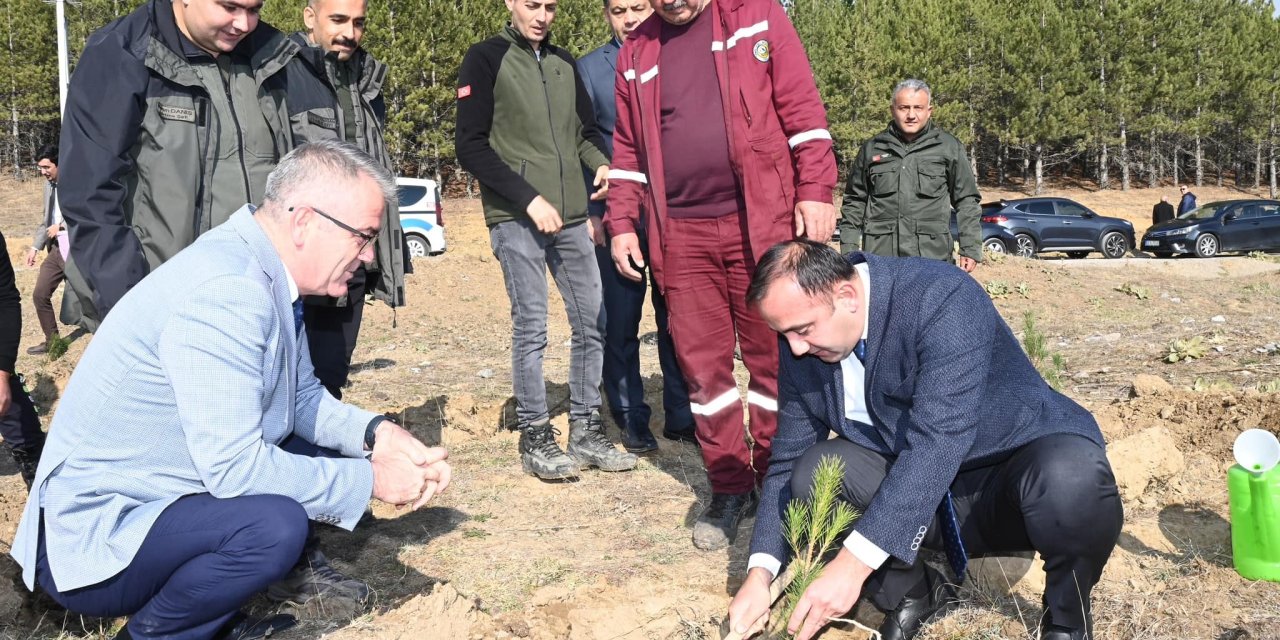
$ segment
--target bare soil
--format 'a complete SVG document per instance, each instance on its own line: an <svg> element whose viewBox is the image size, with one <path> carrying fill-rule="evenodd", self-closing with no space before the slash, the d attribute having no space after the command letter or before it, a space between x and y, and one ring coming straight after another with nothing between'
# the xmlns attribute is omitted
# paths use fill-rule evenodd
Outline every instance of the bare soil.
<svg viewBox="0 0 1280 640"><path fill-rule="evenodd" d="M368 581L377 595L370 611L345 611L325 603L297 612L304 622L281 637L397 638L678 639L719 638L718 625L745 569L747 534L726 552L700 553L689 542L691 522L710 496L696 448L666 440L631 473L588 472L575 482L550 484L521 473L514 434L504 428L512 420L509 307L477 201L449 200L444 204L450 247L446 254L417 261L408 283L410 305L396 313L378 303L368 307L347 399L369 409L394 412L421 438L449 446L457 475L453 488L430 508L407 514L375 502L373 523L354 532L324 531L324 547L339 569ZM975 274L1019 335L1028 313L1060 359L1063 391L1096 413L1107 438L1127 510L1124 532L1094 596L1098 638L1124 640L1177 638L1280 639L1280 584L1246 581L1233 571L1225 480L1233 437L1250 426L1280 431L1279 264L1265 258L1101 261L1007 259L983 265ZM980 560L963 592L967 605L926 629L923 639L1035 638L1044 573L1033 557ZM0 580L0 638L108 637L123 620L81 619ZM0 180L0 220L24 299L29 299L36 272L21 262L38 217L39 181ZM54 362L21 353L18 368L28 376L46 420L91 335L77 334L66 357ZM568 326L553 299L546 369L555 425L566 432ZM1171 189L1122 192L1058 191L1106 214L1132 219L1141 235L1153 204ZM26 496L8 458L0 461L0 550L7 550ZM652 340L642 346L649 403L660 408L661 384ZM1173 341L1195 339L1205 348L1202 357L1166 363ZM24 304L23 350L39 340L39 329L29 303ZM1201 200L1244 196L1236 190L1196 188ZM852 627L836 627L822 638L867 638ZM873 626L878 614L862 605L856 615ZM1025 194L988 191L984 200ZM0 568L12 576L17 566L3 557ZM652 318L646 317L641 333L653 333ZM271 605L258 599L251 606L265 612Z"/></svg>

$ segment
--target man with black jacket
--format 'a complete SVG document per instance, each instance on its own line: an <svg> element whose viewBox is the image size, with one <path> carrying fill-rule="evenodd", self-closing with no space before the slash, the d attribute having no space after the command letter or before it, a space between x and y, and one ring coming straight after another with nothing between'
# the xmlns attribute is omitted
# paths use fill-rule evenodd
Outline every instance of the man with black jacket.
<svg viewBox="0 0 1280 640"><path fill-rule="evenodd" d="M70 232L72 249L66 272L88 329L95 329L117 301L149 272L193 242L198 235L222 223L245 202L261 202L267 174L292 146L284 104L284 65L296 44L258 18L263 0L153 0L91 35L70 82L60 145L59 202Z"/></svg>
<svg viewBox="0 0 1280 640"><path fill-rule="evenodd" d="M15 369L22 319L19 293L15 284L15 277L3 235L0 233L0 436L11 455L27 488L31 487L45 442L45 437L34 405Z"/></svg>
<svg viewBox="0 0 1280 640"><path fill-rule="evenodd" d="M299 46L286 68L289 119L294 144L333 139L351 142L394 173L394 168L382 135L387 113L382 91L388 68L360 47L366 24L366 0L310 0L302 12L307 31L293 34L290 39ZM391 201L385 209L375 253L375 260L369 268L360 267L349 284L347 297L310 296L306 300L304 319L316 375L334 397L341 399L362 319L366 290L393 307L404 305L404 274L412 269L405 255L397 204Z"/></svg>

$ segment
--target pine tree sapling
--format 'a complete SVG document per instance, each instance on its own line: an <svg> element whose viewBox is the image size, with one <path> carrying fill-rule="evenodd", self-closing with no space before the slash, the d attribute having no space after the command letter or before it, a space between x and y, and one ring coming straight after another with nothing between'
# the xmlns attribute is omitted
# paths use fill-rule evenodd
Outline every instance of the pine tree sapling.
<svg viewBox="0 0 1280 640"><path fill-rule="evenodd" d="M842 533L846 532L860 515L851 505L839 499L844 473L844 462L833 456L825 456L819 463L814 476L811 499L807 501L792 499L784 515L784 534L792 551L793 559L790 568L793 578L786 592L784 613L774 618L776 624L786 625L803 593L820 574L825 564L825 557L837 547Z"/></svg>

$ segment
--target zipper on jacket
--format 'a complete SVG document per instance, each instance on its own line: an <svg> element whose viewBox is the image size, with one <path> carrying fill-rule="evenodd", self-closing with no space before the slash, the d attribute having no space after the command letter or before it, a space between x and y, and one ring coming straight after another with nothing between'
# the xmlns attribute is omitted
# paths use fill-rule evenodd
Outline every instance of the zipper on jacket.
<svg viewBox="0 0 1280 640"><path fill-rule="evenodd" d="M200 175L198 192L195 203L193 235L198 238L203 232L202 227L206 193L210 186L206 177L206 166L209 162L209 153L212 136L212 117L210 113L212 109L211 100L208 96L196 96L194 101L198 109L198 120L205 131L205 138L203 147L200 152Z"/></svg>
<svg viewBox="0 0 1280 640"><path fill-rule="evenodd" d="M231 89L230 81L232 70L231 65L235 64L229 58L227 73L223 74L219 69L228 102L229 108L236 134L237 146L237 154L242 172L245 190L245 202L252 202L251 186L244 154L245 150L243 135L238 118Z"/></svg>
<svg viewBox="0 0 1280 640"><path fill-rule="evenodd" d="M551 112L551 105L545 72L543 65L543 56L538 52L533 52L538 65L546 105L550 132L557 160L559 172L560 196L560 208L565 208L565 190L564 163L555 133L555 122ZM566 211L559 211L562 221L567 217ZM522 160L522 170L525 164Z"/></svg>
<svg viewBox="0 0 1280 640"><path fill-rule="evenodd" d="M527 165L527 160L521 160L519 174L522 179L525 178Z"/></svg>

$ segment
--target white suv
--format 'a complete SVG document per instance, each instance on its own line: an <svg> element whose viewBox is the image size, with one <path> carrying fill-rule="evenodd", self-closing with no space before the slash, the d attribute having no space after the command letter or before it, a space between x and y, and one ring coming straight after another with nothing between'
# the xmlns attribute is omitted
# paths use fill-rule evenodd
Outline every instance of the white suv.
<svg viewBox="0 0 1280 640"><path fill-rule="evenodd" d="M416 258L445 252L447 246L444 228L442 204L438 187L435 181L428 179L397 177L396 182L398 194L400 218L410 256Z"/></svg>

